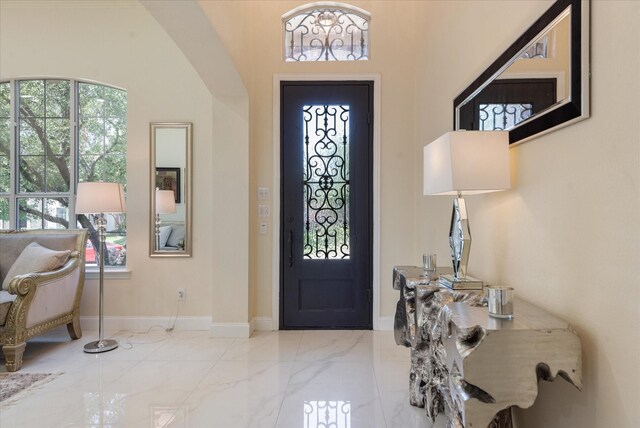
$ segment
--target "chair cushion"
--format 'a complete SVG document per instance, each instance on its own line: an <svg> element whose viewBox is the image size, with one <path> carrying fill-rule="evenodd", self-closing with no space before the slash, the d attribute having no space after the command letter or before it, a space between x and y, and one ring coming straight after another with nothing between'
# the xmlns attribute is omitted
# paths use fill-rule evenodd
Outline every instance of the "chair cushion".
<svg viewBox="0 0 640 428"><path fill-rule="evenodd" d="M159 229L159 244L160 248L165 247L172 230L172 226L170 225L166 225L168 226L160 226Z"/></svg>
<svg viewBox="0 0 640 428"><path fill-rule="evenodd" d="M35 242L33 242L26 246L9 270L2 285L2 290L7 290L10 282L15 276L29 273L46 272L54 270L64 265L69 258L71 252L69 250L57 251L44 247Z"/></svg>
<svg viewBox="0 0 640 428"><path fill-rule="evenodd" d="M7 291L1 290L0 293L0 326L5 325L6 319L10 308L13 302L17 297L17 295L11 294Z"/></svg>
<svg viewBox="0 0 640 428"><path fill-rule="evenodd" d="M181 240L184 240L185 236L185 230L184 225L179 224L175 225L172 225L172 230L166 243L166 246L169 246L178 248Z"/></svg>

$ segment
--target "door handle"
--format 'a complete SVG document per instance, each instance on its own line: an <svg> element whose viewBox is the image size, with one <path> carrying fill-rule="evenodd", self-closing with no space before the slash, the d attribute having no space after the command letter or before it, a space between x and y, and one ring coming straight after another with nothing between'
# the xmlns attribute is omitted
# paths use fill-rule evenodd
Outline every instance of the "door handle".
<svg viewBox="0 0 640 428"><path fill-rule="evenodd" d="M289 266L290 268L293 267L293 230L290 230L289 233L288 241L289 247Z"/></svg>

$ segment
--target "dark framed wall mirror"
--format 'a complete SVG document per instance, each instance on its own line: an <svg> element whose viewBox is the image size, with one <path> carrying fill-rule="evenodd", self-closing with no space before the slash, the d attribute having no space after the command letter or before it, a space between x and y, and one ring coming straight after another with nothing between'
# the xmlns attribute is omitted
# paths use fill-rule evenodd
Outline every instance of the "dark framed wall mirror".
<svg viewBox="0 0 640 428"><path fill-rule="evenodd" d="M590 79L589 46L589 0L558 0L537 20L496 60L454 100L454 130L509 130L510 144L518 144L540 135L589 117L589 83Z"/></svg>

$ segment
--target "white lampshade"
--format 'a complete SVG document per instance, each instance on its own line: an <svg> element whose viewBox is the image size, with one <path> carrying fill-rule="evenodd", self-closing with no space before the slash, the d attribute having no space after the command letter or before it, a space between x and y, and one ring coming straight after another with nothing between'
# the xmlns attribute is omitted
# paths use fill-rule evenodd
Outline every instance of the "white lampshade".
<svg viewBox="0 0 640 428"><path fill-rule="evenodd" d="M84 182L78 184L76 205L75 210L77 214L117 213L122 213L126 211L126 206L122 184L118 183L96 182Z"/></svg>
<svg viewBox="0 0 640 428"><path fill-rule="evenodd" d="M162 190L156 189L156 200L155 198L156 206L156 214L163 214L176 213L175 196L173 190Z"/></svg>
<svg viewBox="0 0 640 428"><path fill-rule="evenodd" d="M445 134L424 147L424 184L423 191L424 195L455 195L459 192L463 194L475 194L510 189L509 154L509 140L507 131L453 131Z"/></svg>

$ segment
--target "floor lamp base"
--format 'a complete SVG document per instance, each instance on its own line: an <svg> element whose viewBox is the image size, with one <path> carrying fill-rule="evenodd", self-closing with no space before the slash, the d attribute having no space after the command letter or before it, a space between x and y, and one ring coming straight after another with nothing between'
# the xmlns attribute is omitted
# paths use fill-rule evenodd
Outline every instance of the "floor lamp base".
<svg viewBox="0 0 640 428"><path fill-rule="evenodd" d="M118 342L115 340L100 340L87 343L84 347L84 353L100 353L110 351L118 347Z"/></svg>

